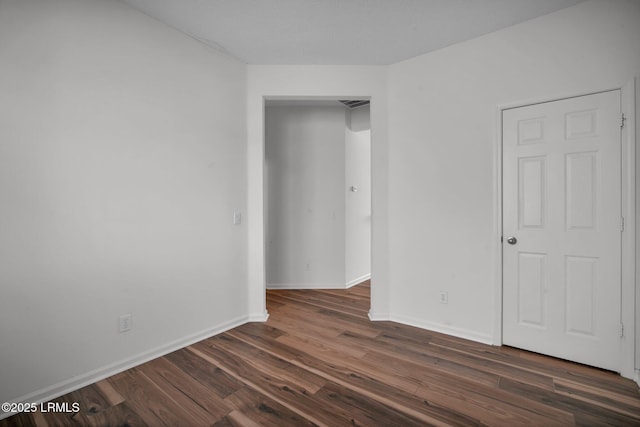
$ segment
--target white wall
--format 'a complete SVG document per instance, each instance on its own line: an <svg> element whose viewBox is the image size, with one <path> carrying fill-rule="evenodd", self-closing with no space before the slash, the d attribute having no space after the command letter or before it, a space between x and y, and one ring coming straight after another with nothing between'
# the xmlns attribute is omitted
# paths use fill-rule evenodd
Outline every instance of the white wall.
<svg viewBox="0 0 640 427"><path fill-rule="evenodd" d="M372 190L372 288L371 317L382 318L388 315L389 307L388 283L387 182L387 93L386 88L387 68L376 66L257 66L249 65L248 70L247 104L248 112L248 188L249 274L249 308L251 319L258 320L266 318L265 293L265 247L263 174L264 170L264 98L333 99L371 97Z"/></svg>
<svg viewBox="0 0 640 427"><path fill-rule="evenodd" d="M345 108L337 103L333 106L266 106L265 155L267 190L267 239L266 260L267 282L269 288L345 288L345 199L344 195L345 175Z"/></svg>
<svg viewBox="0 0 640 427"><path fill-rule="evenodd" d="M0 401L46 398L247 319L246 227L232 225L233 209L246 210L246 180L245 65L221 55L118 2L82 0L4 0L0 2L0 270ZM118 315L132 313L133 331L118 334Z"/></svg>
<svg viewBox="0 0 640 427"><path fill-rule="evenodd" d="M371 143L370 120L370 108L366 106L347 111L347 126L345 131L346 193L345 208L346 212L345 243L345 255L346 285L351 286L359 283L369 278L371 274ZM353 185L357 188L356 193L350 190Z"/></svg>
<svg viewBox="0 0 640 427"><path fill-rule="evenodd" d="M499 136L498 106L550 99L619 87L640 74L640 2L624 0L591 1L466 42L390 66L389 83L389 263L392 318L486 342L499 342L498 329L500 308L496 285L500 281L497 268L499 225L496 220L498 207L497 156ZM449 305L439 304L439 290L449 291ZM627 316L624 322L633 324L633 317ZM624 304L634 298L628 294Z"/></svg>

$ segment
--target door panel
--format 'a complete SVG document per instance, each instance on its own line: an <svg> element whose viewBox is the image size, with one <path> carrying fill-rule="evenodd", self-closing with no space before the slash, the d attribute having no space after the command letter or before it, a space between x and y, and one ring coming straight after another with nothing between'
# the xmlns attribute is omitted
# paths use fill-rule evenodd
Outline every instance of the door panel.
<svg viewBox="0 0 640 427"><path fill-rule="evenodd" d="M519 191L518 207L519 228L536 228L540 229L544 228L546 209L546 157L526 157L519 159L518 172Z"/></svg>
<svg viewBox="0 0 640 427"><path fill-rule="evenodd" d="M503 252L503 343L537 352L613 370L619 370L621 266L621 197L620 120L620 91L612 91L511 109L503 111L503 231L505 238ZM507 236L514 236L518 241L514 245L507 242Z"/></svg>
<svg viewBox="0 0 640 427"><path fill-rule="evenodd" d="M588 257L566 256L565 261L566 281L565 285L566 289L566 329L567 333L581 334L594 337L595 333L594 304L594 295L596 288L596 281L597 277L596 272L598 262L598 258Z"/></svg>
<svg viewBox="0 0 640 427"><path fill-rule="evenodd" d="M572 153L566 155L566 222L568 230L581 230L593 229L596 224L596 206L597 199L596 195L597 175L597 169L598 152L592 152L590 153Z"/></svg>
<svg viewBox="0 0 640 427"><path fill-rule="evenodd" d="M527 253L519 252L518 269L518 319L519 323L541 327L545 327L545 316L544 291L546 287L546 273L545 262L546 254L532 253Z"/></svg>

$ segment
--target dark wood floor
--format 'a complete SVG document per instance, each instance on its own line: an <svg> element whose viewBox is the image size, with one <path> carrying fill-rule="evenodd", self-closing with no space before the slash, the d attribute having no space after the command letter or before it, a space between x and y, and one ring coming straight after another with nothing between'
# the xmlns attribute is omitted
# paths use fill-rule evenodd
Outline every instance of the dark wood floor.
<svg viewBox="0 0 640 427"><path fill-rule="evenodd" d="M369 284L365 283L346 291L268 291L267 302L270 317L268 322L247 324L124 372L59 398L56 402L80 403L80 412L74 415L50 413L22 414L0 421L0 426L15 425L59 426L74 425L107 426L169 425L182 426L258 426L344 425L397 426L450 425L541 426L563 425L608 426L640 425L640 394L635 384L612 373L507 347L493 347L389 322L370 322L366 316L369 306Z"/></svg>

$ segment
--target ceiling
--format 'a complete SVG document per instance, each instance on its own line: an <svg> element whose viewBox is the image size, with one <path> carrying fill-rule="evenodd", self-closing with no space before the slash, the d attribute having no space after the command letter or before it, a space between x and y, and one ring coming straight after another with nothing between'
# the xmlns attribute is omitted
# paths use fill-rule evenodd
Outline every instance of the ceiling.
<svg viewBox="0 0 640 427"><path fill-rule="evenodd" d="M219 50L224 51L246 63L253 64L319 64L387 65L473 38L574 5L585 0L120 0L139 10Z"/></svg>

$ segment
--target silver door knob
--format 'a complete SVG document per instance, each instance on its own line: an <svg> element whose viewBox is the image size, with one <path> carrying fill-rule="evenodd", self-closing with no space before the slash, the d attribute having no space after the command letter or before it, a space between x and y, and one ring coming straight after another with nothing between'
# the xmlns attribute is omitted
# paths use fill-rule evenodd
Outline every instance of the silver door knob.
<svg viewBox="0 0 640 427"><path fill-rule="evenodd" d="M517 243L517 239L515 237L511 236L507 238L507 243L512 244L510 245L515 245Z"/></svg>

